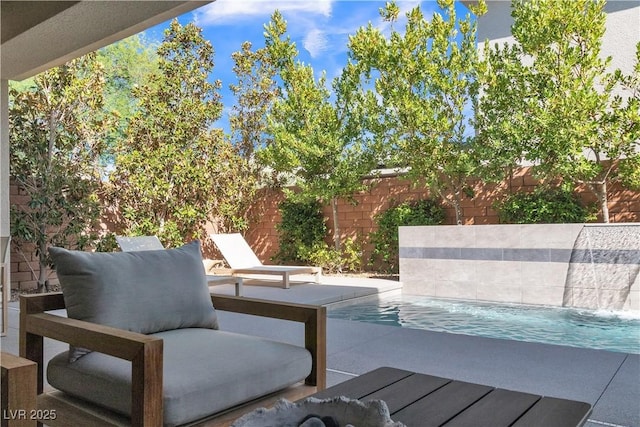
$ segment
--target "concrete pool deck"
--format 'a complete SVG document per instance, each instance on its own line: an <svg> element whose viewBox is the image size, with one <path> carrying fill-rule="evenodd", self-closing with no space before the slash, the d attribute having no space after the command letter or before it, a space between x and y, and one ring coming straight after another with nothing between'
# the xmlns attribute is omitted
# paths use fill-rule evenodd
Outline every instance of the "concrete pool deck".
<svg viewBox="0 0 640 427"><path fill-rule="evenodd" d="M593 405L593 412L585 425L589 427L608 426L640 427L640 355L460 335L378 325L335 319L327 319L327 360L329 385L333 385L381 366L388 366L515 390L589 402ZM295 283L287 290L246 280L244 290L244 296L302 303L328 305L346 302L357 297L374 298L389 292L401 292L401 283L384 280L324 276L321 284ZM302 326L288 322L219 311L221 329L271 338L302 345ZM18 304L14 302L9 307L9 334L0 340L2 351L18 354ZM51 357L58 352L66 350L66 344L45 340L46 357ZM216 286L214 292L233 295L234 285Z"/></svg>

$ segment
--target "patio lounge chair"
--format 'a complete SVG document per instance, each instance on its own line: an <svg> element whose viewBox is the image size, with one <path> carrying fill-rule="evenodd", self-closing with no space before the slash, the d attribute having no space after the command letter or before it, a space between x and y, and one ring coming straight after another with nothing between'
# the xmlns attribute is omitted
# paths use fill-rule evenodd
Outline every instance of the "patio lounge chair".
<svg viewBox="0 0 640 427"><path fill-rule="evenodd" d="M248 274L267 275L278 275L283 277L283 286L286 290L290 288L290 276L301 274L314 274L316 283L320 282L322 271L321 267L305 266L293 266L265 265L260 261L241 234L237 233L229 234L211 234L210 236L231 268L232 275Z"/></svg>
<svg viewBox="0 0 640 427"><path fill-rule="evenodd" d="M116 236L116 240L122 251L127 252L149 250L161 250L165 249L156 235L152 236L133 236L129 237L121 236ZM207 274L206 276L209 286L212 286L226 284L235 284L235 296L241 296L243 292L243 279L240 277L224 275L219 275Z"/></svg>
<svg viewBox="0 0 640 427"><path fill-rule="evenodd" d="M193 242L180 248L157 251L94 253L51 248L50 252L62 287L62 293L21 296L20 325L20 356L38 363L38 412L47 426L108 426L166 427L203 422L214 417L216 422L228 412L258 399L281 397L297 399L326 387L326 308L209 294L207 289L199 242ZM295 321L305 323L304 339L292 337L292 344L218 330L216 309ZM56 390L43 393L44 337L69 343L70 349L53 357L46 367L47 382ZM66 308L68 317L62 317L47 311Z"/></svg>

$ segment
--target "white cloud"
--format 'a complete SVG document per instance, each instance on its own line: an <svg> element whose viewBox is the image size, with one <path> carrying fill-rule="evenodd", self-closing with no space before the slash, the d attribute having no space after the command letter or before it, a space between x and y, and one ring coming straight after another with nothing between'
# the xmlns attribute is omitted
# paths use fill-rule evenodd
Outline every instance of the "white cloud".
<svg viewBox="0 0 640 427"><path fill-rule="evenodd" d="M317 0L313 1L305 0L218 0L201 8L194 12L196 25L205 26L209 25L235 23L246 19L258 17L268 17L277 9L284 13L291 12L325 16L329 17L331 14L333 0Z"/></svg>
<svg viewBox="0 0 640 427"><path fill-rule="evenodd" d="M327 34L323 31L319 29L315 28L309 31L306 35L303 40L303 46L309 53L312 58L316 58L326 51L328 46Z"/></svg>

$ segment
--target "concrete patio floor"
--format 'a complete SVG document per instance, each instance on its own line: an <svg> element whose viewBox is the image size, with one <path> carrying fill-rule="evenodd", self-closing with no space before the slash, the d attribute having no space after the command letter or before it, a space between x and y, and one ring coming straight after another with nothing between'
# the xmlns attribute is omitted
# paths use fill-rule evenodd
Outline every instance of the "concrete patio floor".
<svg viewBox="0 0 640 427"><path fill-rule="evenodd" d="M377 325L329 318L327 324L327 349L328 385L333 385L381 366L388 366L514 390L589 402L594 408L586 427L611 426L640 427L640 355L486 338ZM391 292L401 292L401 284L392 281L346 277L324 276L321 284L293 282L289 291L262 281L245 280L244 296L274 300L327 305L330 312L332 304L343 304L354 298L375 298ZM301 324L224 312L219 312L221 329L271 338L303 345ZM9 303L9 334L0 340L2 351L18 354L18 303ZM46 358L66 349L66 345L48 340L45 345ZM234 285L222 285L213 288L214 293L233 295Z"/></svg>

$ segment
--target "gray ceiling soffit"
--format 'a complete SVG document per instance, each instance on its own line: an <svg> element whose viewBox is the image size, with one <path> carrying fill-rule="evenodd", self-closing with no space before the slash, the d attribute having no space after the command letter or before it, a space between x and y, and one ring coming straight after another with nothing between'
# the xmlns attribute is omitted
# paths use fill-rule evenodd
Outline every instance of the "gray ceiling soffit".
<svg viewBox="0 0 640 427"><path fill-rule="evenodd" d="M22 80L95 50L204 5L212 1L99 1L87 0L74 2L10 1L1 0L2 37L0 69L2 79ZM42 3L57 3L42 7ZM9 27L5 34L5 22Z"/></svg>
<svg viewBox="0 0 640 427"><path fill-rule="evenodd" d="M78 3L78 1L9 1L4 0L0 1L1 31L0 39L2 44L23 33L72 6Z"/></svg>

